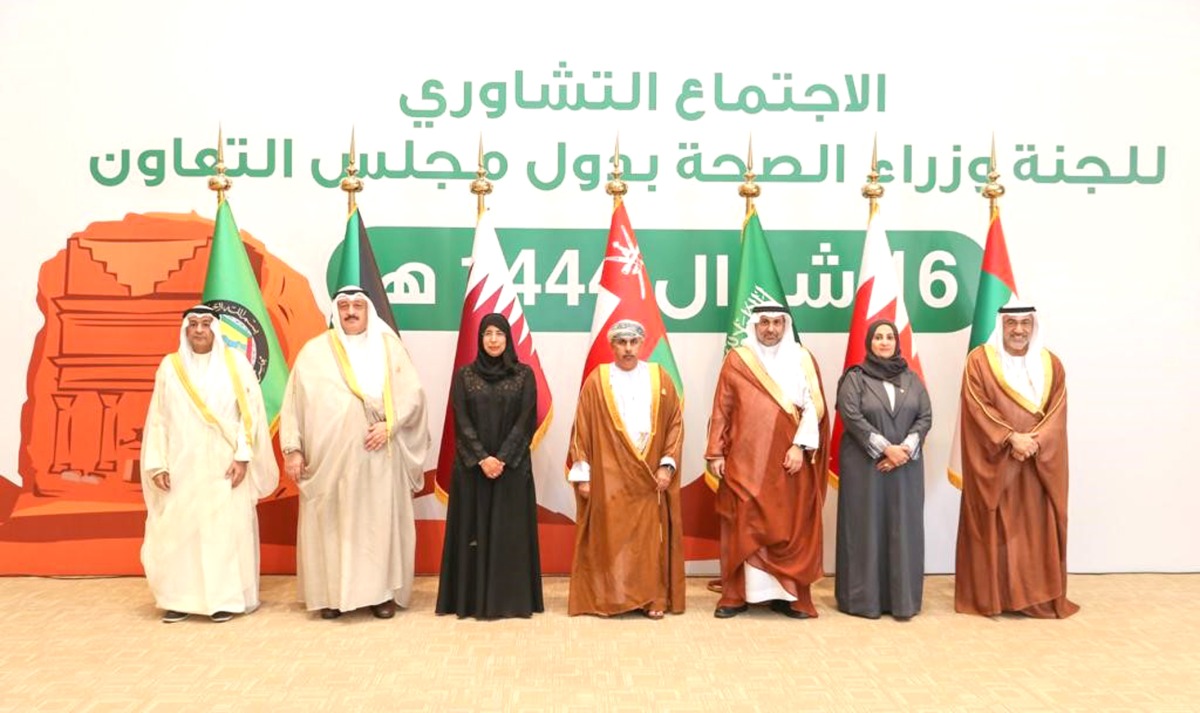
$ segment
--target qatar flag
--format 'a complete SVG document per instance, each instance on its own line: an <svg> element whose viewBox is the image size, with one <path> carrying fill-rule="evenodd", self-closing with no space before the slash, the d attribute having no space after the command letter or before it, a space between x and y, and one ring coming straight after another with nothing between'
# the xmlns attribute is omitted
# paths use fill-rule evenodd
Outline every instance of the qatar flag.
<svg viewBox="0 0 1200 713"><path fill-rule="evenodd" d="M479 326L483 317L491 313L503 314L509 322L518 359L532 369L537 385L537 427L531 447L536 447L549 425L552 415L552 397L533 340L533 336L523 314L498 237L492 224L489 213L485 211L479 218L474 238L472 259L462 311L454 364L454 371L474 361L477 355ZM447 407L435 482L435 494L447 503L456 448L454 409Z"/></svg>

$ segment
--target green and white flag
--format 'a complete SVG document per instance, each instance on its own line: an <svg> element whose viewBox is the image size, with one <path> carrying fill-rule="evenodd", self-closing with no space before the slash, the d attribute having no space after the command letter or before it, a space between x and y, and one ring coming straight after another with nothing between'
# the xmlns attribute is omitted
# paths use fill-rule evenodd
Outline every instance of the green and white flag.
<svg viewBox="0 0 1200 713"><path fill-rule="evenodd" d="M755 207L751 207L745 218L742 232L739 269L730 312L731 318L726 333L725 352L740 345L748 334L748 324L754 307L766 303L775 303L786 306L786 296Z"/></svg>
<svg viewBox="0 0 1200 713"><path fill-rule="evenodd" d="M227 346L245 355L260 382L268 420L274 433L288 377L288 367L263 300L259 285L227 200L221 200L217 212L202 299L220 315L220 335Z"/></svg>
<svg viewBox="0 0 1200 713"><path fill-rule="evenodd" d="M782 305L788 311L785 293L759 219L756 208L751 206L745 218L742 231L739 268L732 301L724 348L725 353L739 346L750 333L749 325L753 308L759 305L772 303ZM715 492L719 486L719 480L706 469L704 475L706 483Z"/></svg>

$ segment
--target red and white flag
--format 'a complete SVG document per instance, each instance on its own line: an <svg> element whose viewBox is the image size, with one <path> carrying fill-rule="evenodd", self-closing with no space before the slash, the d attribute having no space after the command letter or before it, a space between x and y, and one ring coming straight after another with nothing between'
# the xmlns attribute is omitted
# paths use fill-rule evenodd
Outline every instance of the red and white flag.
<svg viewBox="0 0 1200 713"><path fill-rule="evenodd" d="M640 357L643 361L659 364L673 382L679 396L683 397L683 384L667 336L666 328L656 301L654 285L644 261L623 201L618 201L614 208L602 264L591 332L591 344L585 363L581 379L581 387L595 367L612 361L613 355L606 333L615 322L627 319L637 321L644 327L646 334ZM567 468L571 466L570 455L568 451Z"/></svg>
<svg viewBox="0 0 1200 713"><path fill-rule="evenodd" d="M849 331L844 369L862 363L867 354L865 342L868 326L876 320L884 319L892 321L897 326L900 350L911 370L924 381L923 373L918 356L913 345L913 334L887 236L879 216L879 205L875 202L870 213ZM835 420L830 454L829 476L831 484L838 485L838 455L843 426L839 412Z"/></svg>
<svg viewBox="0 0 1200 713"><path fill-rule="evenodd" d="M510 324L516 353L521 362L531 367L537 383L537 429L533 441L535 448L549 426L552 415L552 397L533 341L533 337L525 318L489 212L484 212L477 223L472 252L472 259L462 311L454 363L455 371L476 359L479 326L483 317L493 312L503 314ZM455 426L453 409L447 405L435 482L435 492L443 502L447 502L456 449Z"/></svg>
<svg viewBox="0 0 1200 713"><path fill-rule="evenodd" d="M682 396L684 387L667 338L666 328L656 301L653 283L643 258L623 201L614 206L600 277L591 331L592 342L585 363L580 385L599 364L611 362L613 357L607 334L610 327L618 321L629 319L642 323L646 333L641 355L643 361L659 364L673 380L678 393Z"/></svg>

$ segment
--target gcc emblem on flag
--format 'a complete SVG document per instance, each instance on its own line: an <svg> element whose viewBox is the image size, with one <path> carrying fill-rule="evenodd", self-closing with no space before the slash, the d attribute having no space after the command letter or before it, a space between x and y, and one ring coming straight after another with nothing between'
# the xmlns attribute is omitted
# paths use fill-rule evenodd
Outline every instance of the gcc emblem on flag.
<svg viewBox="0 0 1200 713"><path fill-rule="evenodd" d="M225 345L237 351L246 357L259 381L263 380L269 366L270 354L266 334L260 322L248 308L234 301L225 299L214 299L205 303L220 315L220 333Z"/></svg>

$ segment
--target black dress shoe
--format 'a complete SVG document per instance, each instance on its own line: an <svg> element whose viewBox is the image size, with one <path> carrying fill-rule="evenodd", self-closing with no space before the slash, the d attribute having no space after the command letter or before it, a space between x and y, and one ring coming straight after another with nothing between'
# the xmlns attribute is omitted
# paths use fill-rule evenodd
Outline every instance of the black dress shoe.
<svg viewBox="0 0 1200 713"><path fill-rule="evenodd" d="M742 605L736 606L718 606L714 612L714 618L725 619L734 617L749 610L748 604L743 603Z"/></svg>
<svg viewBox="0 0 1200 713"><path fill-rule="evenodd" d="M372 606L370 607L373 614L376 618L383 619L390 619L395 615L396 609L395 601L389 600Z"/></svg>
<svg viewBox="0 0 1200 713"><path fill-rule="evenodd" d="M791 607L791 603L785 600L772 600L769 607L774 611L794 619L807 619L811 616L806 612L796 610Z"/></svg>
<svg viewBox="0 0 1200 713"><path fill-rule="evenodd" d="M233 617L232 613L224 611L219 611L210 615L210 620L215 623L222 623L230 621Z"/></svg>
<svg viewBox="0 0 1200 713"><path fill-rule="evenodd" d="M331 620L340 617L341 611L337 609L333 608L323 608L321 611L321 618L327 620Z"/></svg>
<svg viewBox="0 0 1200 713"><path fill-rule="evenodd" d="M187 619L189 615L188 613L171 610L166 610L160 620L164 623L176 623Z"/></svg>

